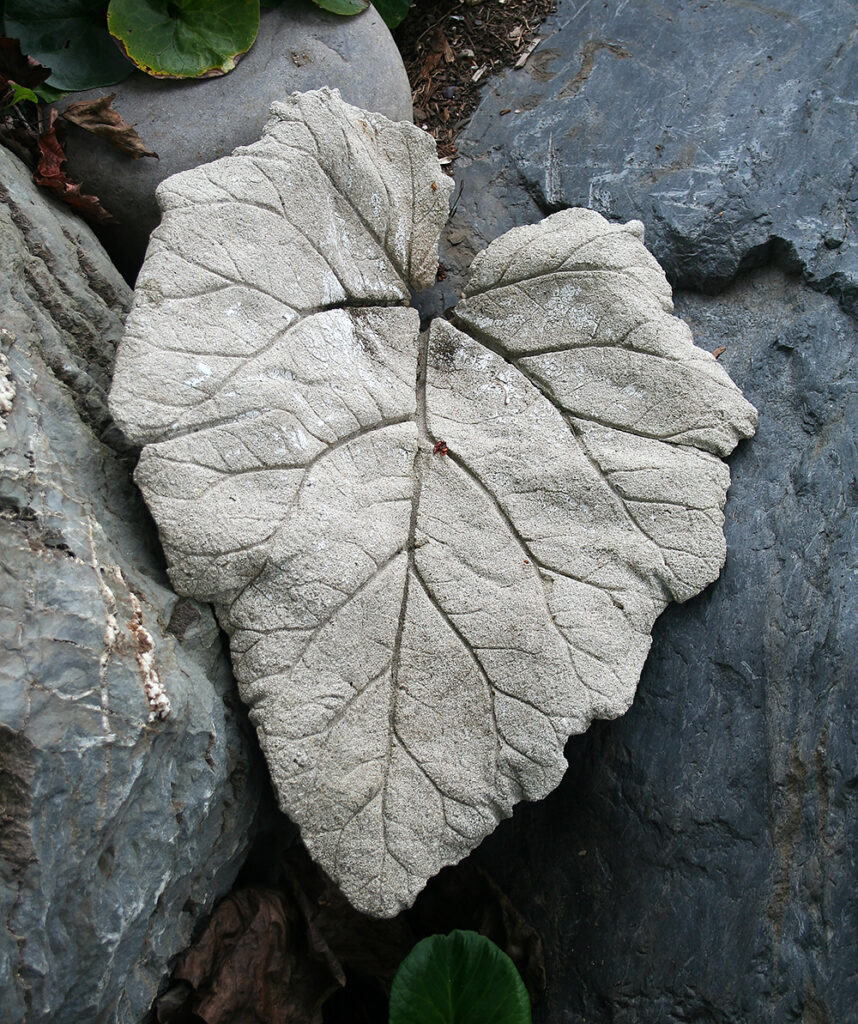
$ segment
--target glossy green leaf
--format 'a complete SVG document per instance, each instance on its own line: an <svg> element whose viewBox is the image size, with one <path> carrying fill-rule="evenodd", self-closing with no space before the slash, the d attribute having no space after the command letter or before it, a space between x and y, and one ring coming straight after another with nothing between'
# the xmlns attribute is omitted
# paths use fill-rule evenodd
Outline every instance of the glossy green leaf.
<svg viewBox="0 0 858 1024"><path fill-rule="evenodd" d="M119 51L107 31L106 18L107 0L5 0L5 30L7 35L20 40L23 51L53 70L48 84L56 90L73 91L112 85L127 77L132 68Z"/></svg>
<svg viewBox="0 0 858 1024"><path fill-rule="evenodd" d="M154 77L165 78L192 78L224 75L235 67L239 59L253 45L259 28L259 0L110 0L108 11L108 28L137 67Z"/></svg>
<svg viewBox="0 0 858 1024"><path fill-rule="evenodd" d="M404 19L408 13L413 3L413 0L373 0L373 4L389 28L393 29L399 25Z"/></svg>
<svg viewBox="0 0 858 1024"><path fill-rule="evenodd" d="M530 1001L524 985L511 959L488 939L472 931L453 931L447 936L436 935L419 942L399 967L391 989L389 1024L531 1024Z"/></svg>
<svg viewBox="0 0 858 1024"><path fill-rule="evenodd" d="M317 6L323 9L339 15L348 16L354 15L362 12L370 5L369 0L314 0Z"/></svg>
<svg viewBox="0 0 858 1024"><path fill-rule="evenodd" d="M11 82L10 84L11 94L10 105L14 105L24 101L38 103L38 97L34 91L26 87L18 85L17 83Z"/></svg>

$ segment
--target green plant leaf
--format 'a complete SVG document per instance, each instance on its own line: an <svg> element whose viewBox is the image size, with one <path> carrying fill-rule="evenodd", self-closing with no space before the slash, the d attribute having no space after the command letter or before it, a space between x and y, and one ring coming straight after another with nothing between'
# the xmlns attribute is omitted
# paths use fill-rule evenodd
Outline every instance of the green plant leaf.
<svg viewBox="0 0 858 1024"><path fill-rule="evenodd" d="M13 82L10 85L12 96L11 95L10 105L14 105L24 101L38 103L38 97L34 91L28 88Z"/></svg>
<svg viewBox="0 0 858 1024"><path fill-rule="evenodd" d="M108 28L136 66L151 76L159 78L195 78L219 76L230 72L255 40L259 25L259 0L110 0L108 11Z"/></svg>
<svg viewBox="0 0 858 1024"><path fill-rule="evenodd" d="M107 0L5 0L5 31L8 36L19 39L23 51L53 69L48 84L56 90L73 91L111 85L126 79L132 68L117 49L107 30L106 19Z"/></svg>
<svg viewBox="0 0 858 1024"><path fill-rule="evenodd" d="M408 13L413 3L413 0L373 0L373 4L387 25L391 29L396 28L404 19Z"/></svg>
<svg viewBox="0 0 858 1024"><path fill-rule="evenodd" d="M453 931L447 936L436 935L419 942L399 967L391 989L389 1024L531 1024L530 1001L524 985L511 959L488 939L472 931Z"/></svg>
<svg viewBox="0 0 858 1024"><path fill-rule="evenodd" d="M39 99L45 103L52 104L56 102L60 99L69 94L68 90L56 89L44 84L33 89Z"/></svg>
<svg viewBox="0 0 858 1024"><path fill-rule="evenodd" d="M354 15L366 10L370 4L369 0L314 0L317 6L323 9L339 15L348 16Z"/></svg>

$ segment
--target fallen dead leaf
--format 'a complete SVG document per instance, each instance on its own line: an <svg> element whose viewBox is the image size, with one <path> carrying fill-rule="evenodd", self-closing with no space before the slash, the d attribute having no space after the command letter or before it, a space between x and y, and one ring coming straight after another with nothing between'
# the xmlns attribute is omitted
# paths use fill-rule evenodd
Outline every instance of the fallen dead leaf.
<svg viewBox="0 0 858 1024"><path fill-rule="evenodd" d="M726 350L726 346L722 345L713 350L712 354L717 360Z"/></svg>
<svg viewBox="0 0 858 1024"><path fill-rule="evenodd" d="M30 89L43 83L51 73L50 69L40 64L31 57L24 55L21 50L19 40L5 37L0 39L0 111L15 103L16 86L26 89Z"/></svg>
<svg viewBox="0 0 858 1024"><path fill-rule="evenodd" d="M52 192L59 200L76 209L84 216L93 221L101 223L113 222L114 218L105 210L97 197L81 193L82 185L69 179L63 168L67 158L62 145L56 134L57 111L52 109L50 113L49 127L38 139L38 162L32 177L36 184Z"/></svg>
<svg viewBox="0 0 858 1024"><path fill-rule="evenodd" d="M330 994L346 982L341 968L327 947L320 948L317 936L308 931L303 916L281 890L261 886L245 888L231 893L220 903L197 943L181 957L174 974L174 985L157 1001L158 1024L180 1024L201 1020L208 1024L322 1024L321 1006Z"/></svg>
<svg viewBox="0 0 858 1024"><path fill-rule="evenodd" d="M373 919L356 911L300 845L284 851L277 884L244 886L231 892L219 905L194 945L180 956L169 987L155 1003L158 1024L321 1024L322 1018L331 1024L364 1024L381 1020L395 971L419 938L466 927L488 936L513 959L534 1001L543 996L546 981L541 939L487 873L468 863L444 870L432 880L411 909L390 920Z"/></svg>
<svg viewBox="0 0 858 1024"><path fill-rule="evenodd" d="M158 154L147 149L137 133L111 105L115 97L115 92L98 99L71 103L64 109L62 117L87 131L108 142L133 159L148 157L158 158Z"/></svg>

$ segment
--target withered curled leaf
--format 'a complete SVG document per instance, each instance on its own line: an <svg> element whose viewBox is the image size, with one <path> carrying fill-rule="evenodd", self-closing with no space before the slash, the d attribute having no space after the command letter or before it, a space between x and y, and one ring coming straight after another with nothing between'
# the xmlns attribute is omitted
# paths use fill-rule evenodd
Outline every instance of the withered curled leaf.
<svg viewBox="0 0 858 1024"><path fill-rule="evenodd" d="M109 143L126 155L134 159L145 157L152 157L158 160L158 154L147 149L137 133L112 106L116 94L112 93L96 99L70 103L61 113L65 119Z"/></svg>
<svg viewBox="0 0 858 1024"><path fill-rule="evenodd" d="M82 193L82 184L71 181L64 169L67 158L62 144L57 136L57 111L51 110L48 129L38 138L38 162L32 177L36 184L49 190L56 198L77 210L89 220L99 223L108 223L114 220L97 197Z"/></svg>

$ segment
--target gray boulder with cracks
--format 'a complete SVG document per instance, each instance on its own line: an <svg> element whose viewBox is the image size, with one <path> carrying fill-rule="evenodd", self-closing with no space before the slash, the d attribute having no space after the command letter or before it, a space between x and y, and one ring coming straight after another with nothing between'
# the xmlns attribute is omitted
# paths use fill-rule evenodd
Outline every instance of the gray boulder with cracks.
<svg viewBox="0 0 858 1024"><path fill-rule="evenodd" d="M492 82L460 142L456 173L463 187L455 219L467 245L481 246L499 230L530 221L565 206L585 205L613 220L637 218L646 223L648 243L675 286L714 292L724 287L739 271L772 261L788 272L802 271L813 285L840 298L853 312L858 308L858 242L854 228L858 195L858 145L856 141L855 0L834 0L814 7L797 0L762 3L730 0L717 4L676 2L600 3L560 0L557 13L541 27L542 42L522 70L507 72Z"/></svg>
<svg viewBox="0 0 858 1024"><path fill-rule="evenodd" d="M442 258L449 272L433 308L455 301L472 255L501 229L534 221L563 205L588 204L610 218L638 217L674 288L677 308L704 349L724 350L719 360L761 413L759 431L730 458L734 482L725 509L726 567L716 587L661 616L631 712L568 741L566 778L547 800L519 808L475 853L543 935L549 981L546 1000L533 1011L539 1024L585 1020L602 1024L675 1024L687 1021L852 1022L858 995L854 950L858 947L857 772L858 756L858 604L855 599L858 388L856 384L856 32L853 0L811 6L794 0L609 4L561 0L541 29L542 42L524 69L489 81L480 108L458 141L457 206Z"/></svg>
<svg viewBox="0 0 858 1024"><path fill-rule="evenodd" d="M326 89L276 104L262 139L231 157L177 176L160 187L163 222L154 235L117 362L110 407L133 441L146 444L136 476L160 529L173 582L181 592L213 603L228 634L242 698L249 704L283 809L299 823L306 846L360 910L387 917L412 902L429 877L474 848L521 799L539 799L557 786L565 769L563 743L597 717L616 717L629 707L650 643L651 625L670 600L687 600L716 578L724 560L723 509L730 474L720 458L753 432L757 417L715 358L692 345L690 330L674 316L665 274L643 246L641 224L612 225L590 210L570 210L500 237L478 256L454 323L437 320L421 335L417 313L400 304L435 280L437 242L452 185L441 173L431 140L417 129L350 107Z"/></svg>
<svg viewBox="0 0 858 1024"><path fill-rule="evenodd" d="M136 1024L145 1015L174 955L186 945L194 926L231 882L242 860L261 784L215 621L207 607L177 597L168 587L142 504L131 482L129 448L108 416L106 391L130 293L89 231L75 216L40 196L23 166L0 147L0 349L0 622L0 1017L5 1022Z"/></svg>

